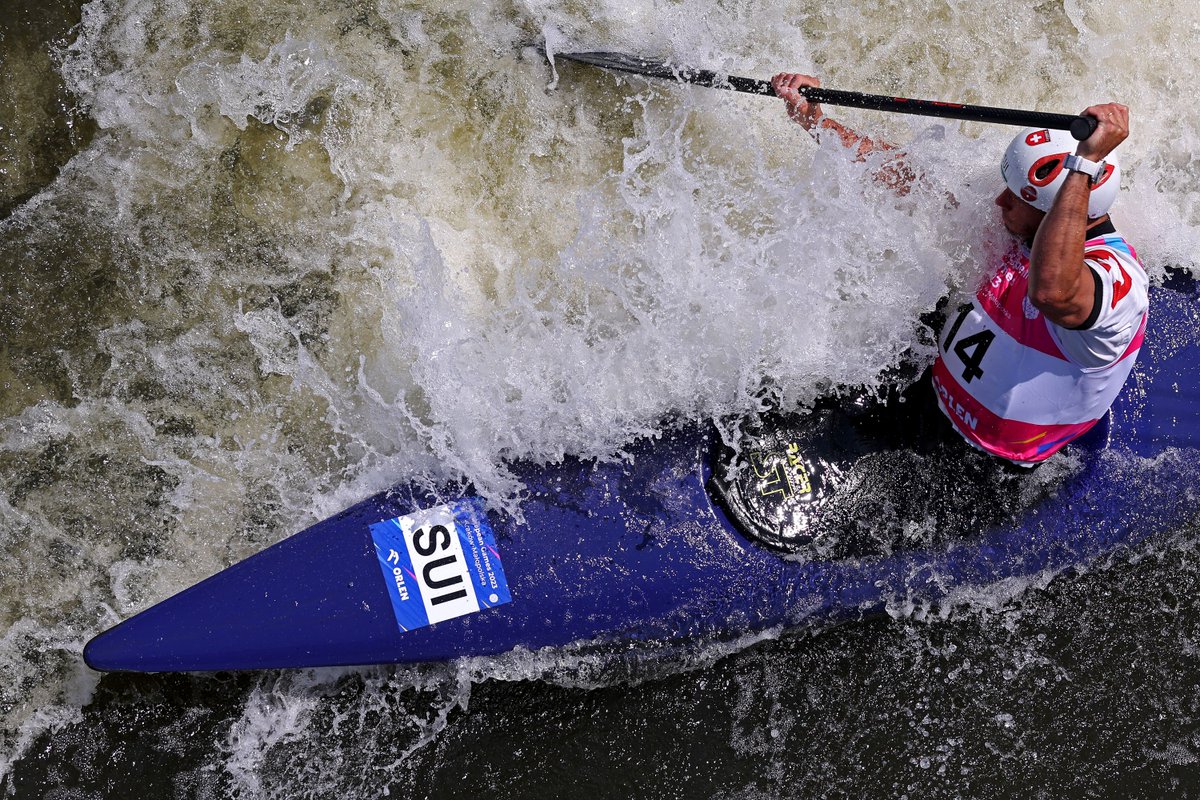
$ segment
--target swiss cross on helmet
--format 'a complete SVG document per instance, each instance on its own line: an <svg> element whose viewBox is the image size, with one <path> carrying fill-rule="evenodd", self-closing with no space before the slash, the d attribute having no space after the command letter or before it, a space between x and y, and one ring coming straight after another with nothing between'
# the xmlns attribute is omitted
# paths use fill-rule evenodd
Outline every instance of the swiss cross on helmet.
<svg viewBox="0 0 1200 800"><path fill-rule="evenodd" d="M1007 148L1001 165L1002 177L1011 191L1030 205L1042 211L1049 211L1056 194L1066 179L1063 163L1067 155L1075 151L1078 142L1066 131L1030 128L1018 133ZM1120 181L1120 171L1114 155L1105 157L1107 167L1104 174L1092 187L1089 200L1088 216L1093 219L1101 217L1108 212L1116 198Z"/></svg>

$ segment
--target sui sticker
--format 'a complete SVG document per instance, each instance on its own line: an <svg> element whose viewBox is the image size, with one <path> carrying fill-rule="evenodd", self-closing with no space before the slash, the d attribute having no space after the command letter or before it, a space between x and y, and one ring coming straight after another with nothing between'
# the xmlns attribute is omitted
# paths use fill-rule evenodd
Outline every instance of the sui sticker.
<svg viewBox="0 0 1200 800"><path fill-rule="evenodd" d="M373 541L399 627L404 632L473 613L511 601L494 535L487 521L482 501L470 498L369 525Z"/></svg>

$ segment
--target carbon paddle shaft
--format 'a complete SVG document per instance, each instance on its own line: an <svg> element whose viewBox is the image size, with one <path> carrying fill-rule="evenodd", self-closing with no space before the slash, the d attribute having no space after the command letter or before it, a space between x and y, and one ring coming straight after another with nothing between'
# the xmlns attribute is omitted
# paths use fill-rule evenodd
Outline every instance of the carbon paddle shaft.
<svg viewBox="0 0 1200 800"><path fill-rule="evenodd" d="M1094 117L1050 113L876 95L816 87L806 87L799 90L810 102L891 112L1028 127L1046 128L1069 131L1075 139L1082 141L1092 134L1098 123ZM676 67L635 56L610 51L556 54L565 59L617 71L758 95L775 96L775 91L768 81L743 77L722 75L710 70Z"/></svg>

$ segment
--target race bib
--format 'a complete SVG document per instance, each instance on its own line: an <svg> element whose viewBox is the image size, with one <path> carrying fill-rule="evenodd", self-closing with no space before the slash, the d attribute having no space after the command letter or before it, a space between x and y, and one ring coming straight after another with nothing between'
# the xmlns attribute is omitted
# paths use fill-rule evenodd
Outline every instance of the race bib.
<svg viewBox="0 0 1200 800"><path fill-rule="evenodd" d="M372 524L369 528L400 631L406 632L510 602L511 598L493 533L487 521L482 500L469 498Z"/></svg>

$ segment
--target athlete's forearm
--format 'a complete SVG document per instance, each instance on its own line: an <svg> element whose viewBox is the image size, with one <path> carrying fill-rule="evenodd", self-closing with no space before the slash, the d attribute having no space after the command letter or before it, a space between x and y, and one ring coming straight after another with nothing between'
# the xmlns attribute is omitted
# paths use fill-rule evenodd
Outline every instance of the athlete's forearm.
<svg viewBox="0 0 1200 800"><path fill-rule="evenodd" d="M837 136L845 148L855 150L857 157L862 158L871 153L878 151L892 151L897 149L895 145L881 140L875 140L848 127L828 116L822 115L814 125L805 126L814 139L820 142L823 132L827 131Z"/></svg>
<svg viewBox="0 0 1200 800"><path fill-rule="evenodd" d="M784 101L789 117L808 131L819 142L823 131L827 131L836 135L847 149L854 149L860 159L872 152L883 150L896 150L895 146L886 142L874 140L855 131L826 115L820 104L808 101L803 92L808 88L819 88L821 82L816 77L797 73L780 73L772 77L771 84L776 95Z"/></svg>
<svg viewBox="0 0 1200 800"><path fill-rule="evenodd" d="M820 82L816 77L795 73L780 73L772 77L771 83L776 95L784 100L790 118L807 130L819 143L823 132L834 134L846 149L854 152L857 160L864 160L870 153L897 150L896 146L887 142L870 138L851 129L824 114L819 104L809 102L803 93L804 88L819 88ZM875 179L900 195L907 194L915 177L899 152L882 164L875 172Z"/></svg>
<svg viewBox="0 0 1200 800"><path fill-rule="evenodd" d="M1084 245L1087 227L1087 214L1090 189L1087 175L1071 171L1039 227L1033 243L1030 259L1029 297L1031 302L1053 322L1063 327L1073 327L1083 323L1091 313L1094 300L1094 283L1084 259Z"/></svg>
<svg viewBox="0 0 1200 800"><path fill-rule="evenodd" d="M895 154L884 161L874 174L875 180L891 189L901 196L907 195L916 177L904 159L904 154L892 143L863 135L854 130L827 116L822 116L817 124L805 128L820 143L822 133L827 132L837 136L844 147L854 152L856 160L863 160L870 154L878 152L890 152Z"/></svg>

